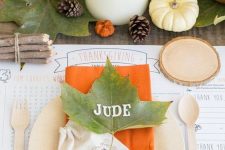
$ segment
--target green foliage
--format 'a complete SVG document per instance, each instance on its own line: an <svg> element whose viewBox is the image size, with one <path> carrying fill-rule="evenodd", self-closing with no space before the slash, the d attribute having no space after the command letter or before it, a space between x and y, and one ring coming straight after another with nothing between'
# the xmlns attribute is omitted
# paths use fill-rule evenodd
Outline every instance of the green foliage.
<svg viewBox="0 0 225 150"><path fill-rule="evenodd" d="M66 35L75 36L89 36L88 26L89 22L95 20L90 14L85 6L84 0L80 0L80 2L84 7L84 13L81 17L75 18L67 18L57 12L57 8L58 0L5 0L2 8L0 8L0 22L8 22L13 21L21 27L16 32L25 33L46 33L50 35L52 39L55 39L58 33L61 33Z"/></svg>
<svg viewBox="0 0 225 150"><path fill-rule="evenodd" d="M71 120L92 131L98 133L114 133L118 131L130 128L138 128L151 127L155 126L160 125L165 118L165 114L171 102L150 102L142 101L138 98L137 89L132 85L127 77L122 77L117 73L115 69L112 65L108 60L105 67L103 72L100 78L95 81L91 89L88 94L84 94L66 84L62 84L62 93L61 97L63 104L64 110ZM107 117L102 114L97 116L94 112L98 104L109 106L117 105L121 106L124 104L130 104L131 108L129 110L130 116L123 116L123 115L115 117Z"/></svg>
<svg viewBox="0 0 225 150"><path fill-rule="evenodd" d="M215 25L225 20L225 5L217 2L214 0L198 0L199 5L200 9L200 13L195 26L199 27L203 27L211 25Z"/></svg>

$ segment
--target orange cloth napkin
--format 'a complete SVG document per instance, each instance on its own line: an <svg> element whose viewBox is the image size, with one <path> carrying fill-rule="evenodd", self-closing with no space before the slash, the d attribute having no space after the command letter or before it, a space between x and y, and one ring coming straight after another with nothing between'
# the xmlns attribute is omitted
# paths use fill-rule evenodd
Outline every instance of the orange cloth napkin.
<svg viewBox="0 0 225 150"><path fill-rule="evenodd" d="M103 67L82 67L72 66L66 68L66 82L72 86L73 87L84 93L87 93L91 87L94 81L99 78L103 70ZM125 76L129 76L129 78L133 85L137 87L140 99L146 101L151 100L150 78L149 66L147 65L138 65L136 66L122 66L116 67L117 72L118 71L120 75ZM154 136L153 129L151 128L145 128L143 129L131 129L123 131L117 132L115 135L119 140L131 150L154 150Z"/></svg>

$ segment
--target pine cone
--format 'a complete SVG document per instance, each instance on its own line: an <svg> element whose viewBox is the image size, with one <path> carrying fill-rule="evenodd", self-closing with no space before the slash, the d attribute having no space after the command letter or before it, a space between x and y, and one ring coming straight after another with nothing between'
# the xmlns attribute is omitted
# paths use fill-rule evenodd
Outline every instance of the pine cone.
<svg viewBox="0 0 225 150"><path fill-rule="evenodd" d="M149 35L150 31L150 24L148 20L143 16L140 16L136 15L134 16L130 19L129 28L129 33L131 36L135 44L136 43L141 42L145 40L145 38Z"/></svg>
<svg viewBox="0 0 225 150"><path fill-rule="evenodd" d="M76 0L61 0L58 5L58 12L65 15L67 17L78 17L82 15L83 14L83 10L84 10L82 5Z"/></svg>

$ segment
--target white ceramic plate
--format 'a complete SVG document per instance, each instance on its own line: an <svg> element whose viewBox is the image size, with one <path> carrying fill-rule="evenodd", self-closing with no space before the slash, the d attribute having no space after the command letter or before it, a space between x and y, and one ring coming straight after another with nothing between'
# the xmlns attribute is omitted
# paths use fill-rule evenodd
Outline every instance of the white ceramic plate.
<svg viewBox="0 0 225 150"><path fill-rule="evenodd" d="M59 129L60 127L64 127L66 123L66 115L63 113L62 106L60 98L56 98L50 102L46 107L44 107L42 111L38 117L35 123L31 132L29 143L29 147L28 150L57 150L59 137ZM180 129L175 119L170 112L169 114L168 112L167 117L168 118L162 126L155 128L155 150L183 150L185 149L183 137Z"/></svg>

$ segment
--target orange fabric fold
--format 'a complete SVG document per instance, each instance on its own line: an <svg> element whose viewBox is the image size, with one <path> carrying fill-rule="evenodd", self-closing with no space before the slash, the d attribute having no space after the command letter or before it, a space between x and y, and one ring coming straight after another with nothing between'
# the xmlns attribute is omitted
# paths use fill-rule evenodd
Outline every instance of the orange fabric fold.
<svg viewBox="0 0 225 150"><path fill-rule="evenodd" d="M141 100L147 101L153 99L151 98L150 79L150 75L149 66L147 65L138 65L136 66L120 66L116 67L116 69L120 75L124 76L128 76L132 84L137 87L138 93L139 96ZM90 89L94 81L99 78L103 70L103 67L82 67L72 66L66 68L66 82L72 86L73 87L84 93L87 93ZM123 131L117 132L115 135L119 140L131 150L154 150L154 136L153 129L151 128L145 128L143 129L131 129Z"/></svg>

